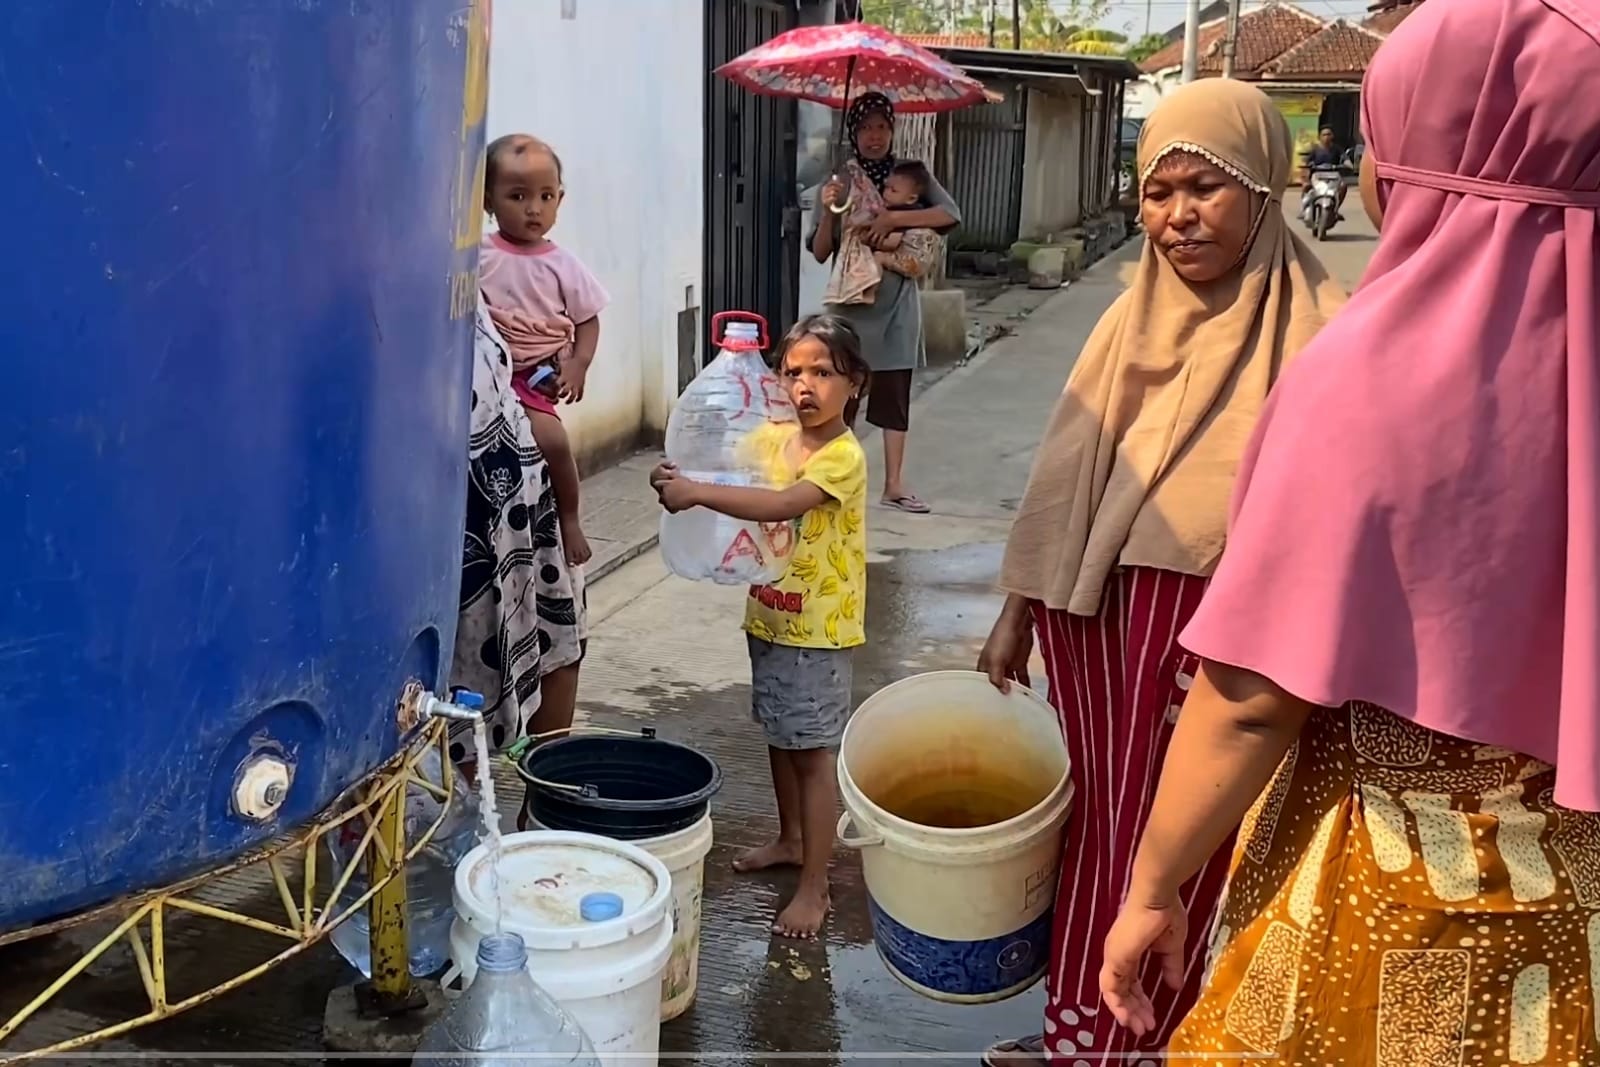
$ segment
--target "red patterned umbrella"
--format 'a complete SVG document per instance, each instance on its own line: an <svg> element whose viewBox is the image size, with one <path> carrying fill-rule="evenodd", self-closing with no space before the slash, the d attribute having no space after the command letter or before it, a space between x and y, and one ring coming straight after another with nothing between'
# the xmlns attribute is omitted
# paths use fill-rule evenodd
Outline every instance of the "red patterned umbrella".
<svg viewBox="0 0 1600 1067"><path fill-rule="evenodd" d="M877 91L891 100L899 113L926 113L947 111L1000 98L970 75L931 52L871 23L852 23L800 28L784 33L719 67L717 73L752 91L767 95L804 99L842 110L858 95Z"/></svg>

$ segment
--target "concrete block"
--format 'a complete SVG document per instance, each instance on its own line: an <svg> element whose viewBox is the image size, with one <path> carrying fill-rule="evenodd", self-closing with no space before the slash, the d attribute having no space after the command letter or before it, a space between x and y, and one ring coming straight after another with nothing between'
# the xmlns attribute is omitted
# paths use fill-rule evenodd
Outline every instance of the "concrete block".
<svg viewBox="0 0 1600 1067"><path fill-rule="evenodd" d="M1085 244L1081 237L1064 241L1060 245L1065 257L1065 277L1069 280L1078 278L1087 265Z"/></svg>
<svg viewBox="0 0 1600 1067"><path fill-rule="evenodd" d="M965 355L967 342L966 329L965 291L959 289L926 290L921 293L923 328L927 357L929 364L952 364L960 361Z"/></svg>
<svg viewBox="0 0 1600 1067"><path fill-rule="evenodd" d="M323 1034L324 1047L331 1052L375 1054L409 1062L428 1025L443 1015L448 1003L437 983L413 978L413 987L421 991L425 998L425 1006L393 1018L364 1012L359 1004L354 984L335 988L325 1004Z"/></svg>
<svg viewBox="0 0 1600 1067"><path fill-rule="evenodd" d="M1045 242L1035 240L1017 241L1010 247L1011 261L1025 266L1036 251L1045 246Z"/></svg>
<svg viewBox="0 0 1600 1067"><path fill-rule="evenodd" d="M1065 249L1059 247L1044 247L1034 252L1029 261L1029 287L1035 289L1055 289L1060 287L1067 278L1067 261Z"/></svg>

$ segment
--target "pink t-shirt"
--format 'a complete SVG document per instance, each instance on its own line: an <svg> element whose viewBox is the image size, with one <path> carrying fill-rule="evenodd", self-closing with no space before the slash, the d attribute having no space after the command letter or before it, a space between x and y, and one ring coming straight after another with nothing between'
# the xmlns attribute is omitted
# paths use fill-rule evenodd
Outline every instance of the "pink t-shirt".
<svg viewBox="0 0 1600 1067"><path fill-rule="evenodd" d="M563 315L576 325L596 318L610 301L605 289L574 254L548 240L532 249L511 243L497 232L490 232L483 238L480 257L480 285L490 304L517 308L530 315L541 318Z"/></svg>

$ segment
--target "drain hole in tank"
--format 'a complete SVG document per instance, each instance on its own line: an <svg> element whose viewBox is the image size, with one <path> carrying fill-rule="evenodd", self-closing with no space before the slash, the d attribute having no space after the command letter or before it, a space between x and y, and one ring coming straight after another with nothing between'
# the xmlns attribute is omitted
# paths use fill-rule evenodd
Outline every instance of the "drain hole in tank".
<svg viewBox="0 0 1600 1067"><path fill-rule="evenodd" d="M441 644L438 628L430 626L420 631L407 649L399 664L400 676L394 688L397 695L406 683L413 680L420 682L424 688L436 693L440 691Z"/></svg>

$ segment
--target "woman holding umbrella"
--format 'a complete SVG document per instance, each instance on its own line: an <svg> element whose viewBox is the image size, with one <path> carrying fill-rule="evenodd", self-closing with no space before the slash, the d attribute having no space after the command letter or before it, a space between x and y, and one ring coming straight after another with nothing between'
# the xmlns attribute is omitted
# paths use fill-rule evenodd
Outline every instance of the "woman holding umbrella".
<svg viewBox="0 0 1600 1067"><path fill-rule="evenodd" d="M723 65L718 72L752 91L847 109L845 124L855 167L880 192L899 161L892 155L895 113L939 113L998 99L978 81L940 57L875 25L858 22L791 30ZM909 512L926 513L930 508L905 486L903 476L912 376L923 357L921 303L916 283L886 270L871 304L828 304L828 310L848 320L857 330L874 375L866 406L867 421L883 430L885 457L884 504ZM961 223L959 208L937 181L928 181L921 209L884 211L856 232L872 246L882 245L897 231L927 228L944 235ZM808 243L818 262L825 262L838 251L843 234L840 214L853 199L852 191L838 175L823 188L819 222Z"/></svg>
<svg viewBox="0 0 1600 1067"><path fill-rule="evenodd" d="M885 466L882 500L885 505L916 514L928 513L930 507L906 487L903 476L913 372L924 360L920 294L915 280L885 270L872 303L827 305L829 311L850 321L861 337L865 355L874 372L866 403L867 422L883 431ZM868 92L856 98L846 113L846 126L854 158L861 174L881 192L892 171L903 161L893 157L894 105L884 93ZM880 212L860 233L865 242L876 248L897 231L923 227L944 235L960 223L960 209L936 180L930 180L924 195L927 208ZM845 182L836 177L825 184L820 198L824 209L808 243L818 262L827 262L838 250L843 228L837 213L852 194Z"/></svg>

